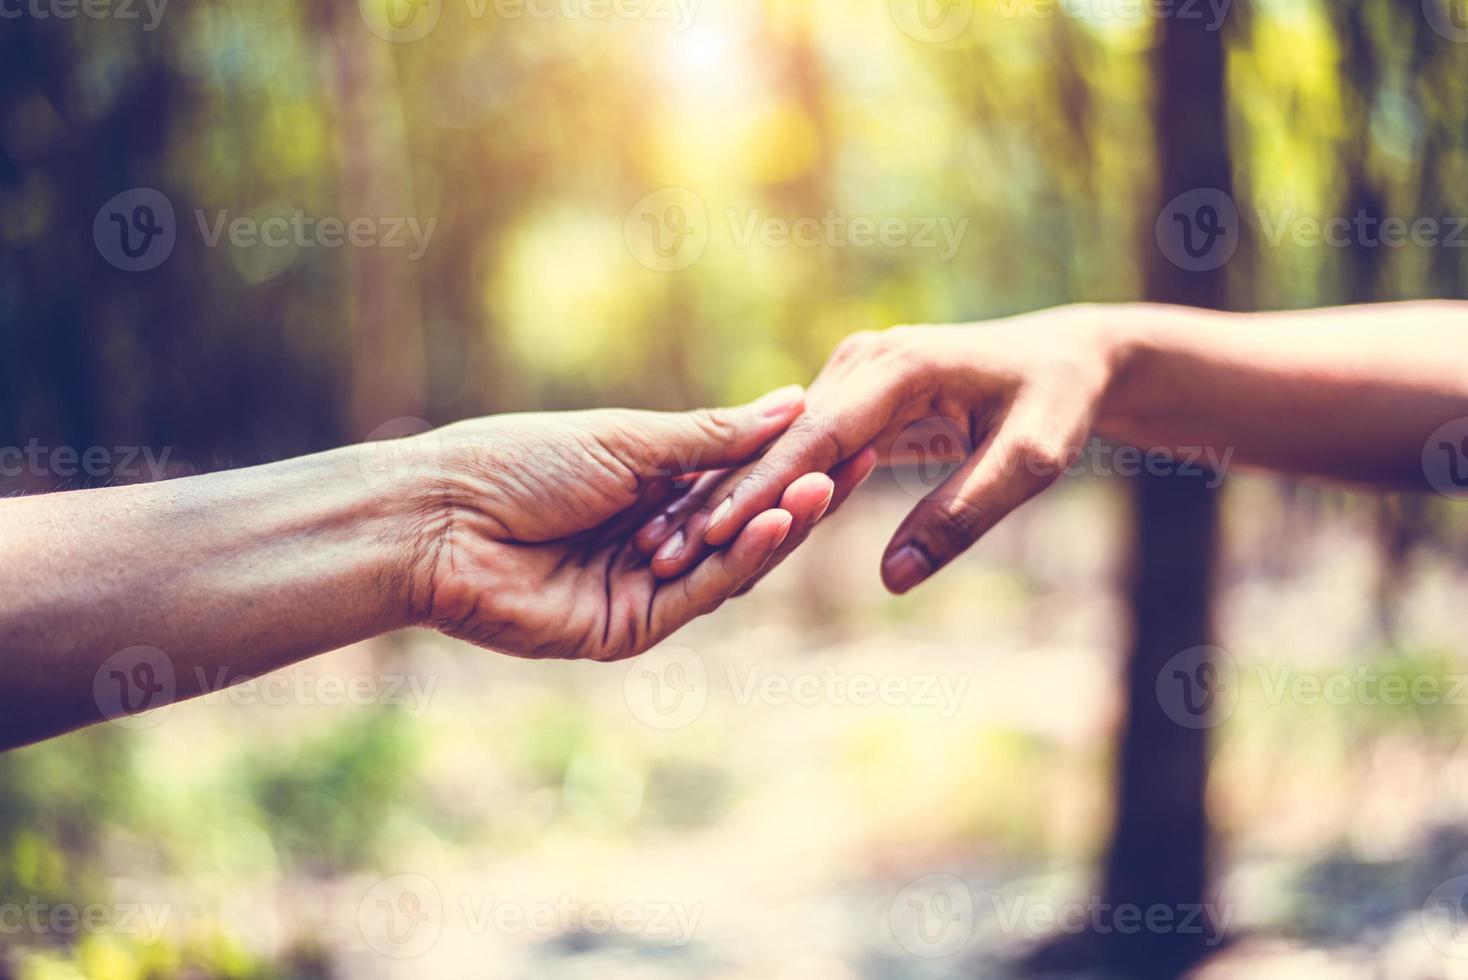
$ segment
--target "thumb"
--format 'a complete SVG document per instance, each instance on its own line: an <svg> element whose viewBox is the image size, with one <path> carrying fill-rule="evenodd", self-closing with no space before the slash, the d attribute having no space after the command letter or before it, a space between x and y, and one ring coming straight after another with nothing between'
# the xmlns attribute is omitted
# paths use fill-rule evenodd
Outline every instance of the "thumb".
<svg viewBox="0 0 1468 980"><path fill-rule="evenodd" d="M751 460L804 412L806 392L802 386L794 385L770 393L749 404L736 407L703 409L682 413L634 412L624 437L628 460L644 476L671 476L739 466Z"/></svg>

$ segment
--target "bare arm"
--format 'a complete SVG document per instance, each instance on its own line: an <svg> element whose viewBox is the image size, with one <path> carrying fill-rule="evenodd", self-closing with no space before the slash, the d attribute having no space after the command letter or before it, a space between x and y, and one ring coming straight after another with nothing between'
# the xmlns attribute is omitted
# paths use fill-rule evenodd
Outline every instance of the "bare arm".
<svg viewBox="0 0 1468 980"><path fill-rule="evenodd" d="M1427 438L1443 423L1468 415L1468 303L1432 302L1334 308L1290 313L1224 314L1173 307L1120 307L1111 334L1117 373L1100 407L1098 430L1119 440L1146 446L1198 446L1236 449L1240 461L1279 471L1341 479L1389 488L1427 489L1421 458Z"/></svg>
<svg viewBox="0 0 1468 980"><path fill-rule="evenodd" d="M268 466L149 485L0 500L0 689L0 744L8 745L70 729L121 707L123 699L157 708L165 699L125 687L144 660L151 683L174 687L179 698L201 693L200 682L221 667L242 679L409 623L413 534L425 524L424 498L395 497L365 480L351 451L339 451ZM140 646L161 651L111 660L119 672L116 705L94 698L95 674L113 656Z"/></svg>
<svg viewBox="0 0 1468 980"><path fill-rule="evenodd" d="M1149 449L1196 447L1280 471L1356 481L1384 488L1428 488L1423 449L1439 426L1468 415L1468 302L1439 302L1372 306L1298 313L1236 315L1149 305L1067 307L983 324L901 327L846 339L811 386L808 410L758 463L729 477L687 521L689 546L677 547L664 527L638 535L658 574L675 576L731 540L753 513L771 502L797 473L828 468L872 445L886 455L936 455L939 441L970 451L956 473L919 503L893 537L883 561L883 580L897 593L911 589L962 552L1008 513L1055 481L1094 432ZM953 439L929 439L934 421L955 431Z"/></svg>
<svg viewBox="0 0 1468 980"><path fill-rule="evenodd" d="M753 405L678 415L623 411L497 417L467 422L408 440L340 450L250 469L156 484L0 500L0 749L207 692L220 682L237 683L309 656L400 627L423 625L516 656L614 660L637 654L735 594L767 566L781 545L796 542L855 486L851 476L814 474L785 491L782 506L755 517L735 544L674 583L655 578L628 538L649 516L694 492L679 475L747 463L802 410L802 392L785 390Z"/></svg>

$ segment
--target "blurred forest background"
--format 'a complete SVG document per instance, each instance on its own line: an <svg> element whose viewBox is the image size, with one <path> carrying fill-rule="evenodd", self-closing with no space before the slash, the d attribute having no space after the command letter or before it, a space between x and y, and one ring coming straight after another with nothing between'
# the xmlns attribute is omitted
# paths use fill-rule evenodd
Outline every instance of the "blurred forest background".
<svg viewBox="0 0 1468 980"><path fill-rule="evenodd" d="M898 323L975 320L1069 302L1157 299L1244 310L1468 294L1468 243L1326 246L1276 229L1295 219L1468 216L1468 10L1460 0L1237 0L1231 3L1009 0L526 0L184 0L88 5L0 0L0 447L43 449L0 477L0 493L36 492L248 465L474 414L615 404L670 409L738 400L811 376L843 335ZM1368 671L1448 682L1468 665L1460 621L1468 537L1450 500L1370 498L1249 477L1113 479L1095 471L1064 482L918 595L898 603L877 586L879 548L913 497L912 479L879 480L764 589L679 636L674 657L708 671L703 712L670 732L637 709L637 673L509 663L416 633L346 650L289 673L289 697L225 696L0 756L0 977L678 976L844 978L1060 975L1462 976L1468 947L1420 913L1435 888L1468 870L1468 719L1459 705L1304 704L1242 680L1231 713L1199 727L1178 724L1156 685L1179 650L1216 643L1243 677ZM956 705L750 702L729 682L755 670L784 677L940 678L963 688ZM1080 901L1230 909L1225 935L1014 927L998 898L1058 908ZM1219 190L1238 210L1227 261L1191 265L1164 244L1170 202L1197 189ZM365 221L378 243L328 246L320 223L276 246L214 230L294 216ZM156 267L131 272L106 238L113 213L136 232L167 222ZM686 943L653 928L596 928L595 904L638 914L698 913ZM946 945L900 922L910 888L964 940ZM323 677L420 684L323 706ZM570 907L546 927L487 926L478 912ZM101 910L95 929L26 912L61 905ZM78 472L55 448L101 448L106 463ZM824 229L802 244L766 232L805 217ZM139 187L157 190L173 213L138 211ZM885 240L864 241L852 222L896 222Z"/></svg>

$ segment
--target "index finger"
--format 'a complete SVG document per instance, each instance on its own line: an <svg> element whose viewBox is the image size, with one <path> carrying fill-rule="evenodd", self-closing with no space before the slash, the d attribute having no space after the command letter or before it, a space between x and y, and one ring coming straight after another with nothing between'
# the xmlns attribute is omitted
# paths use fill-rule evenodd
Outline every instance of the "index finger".
<svg viewBox="0 0 1468 980"><path fill-rule="evenodd" d="M710 513L702 540L714 548L727 544L755 515L777 506L786 488L806 473L827 472L866 447L886 426L891 416L890 387L875 378L865 382L854 376L826 394L801 417L779 439Z"/></svg>

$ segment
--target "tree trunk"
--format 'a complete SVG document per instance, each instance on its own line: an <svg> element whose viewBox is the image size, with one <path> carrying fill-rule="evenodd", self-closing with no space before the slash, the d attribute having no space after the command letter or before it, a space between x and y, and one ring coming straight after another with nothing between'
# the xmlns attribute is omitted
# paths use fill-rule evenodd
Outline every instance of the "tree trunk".
<svg viewBox="0 0 1468 980"><path fill-rule="evenodd" d="M1131 603L1134 630L1127 671L1127 707L1118 760L1116 821L1105 876L1103 900L1114 907L1124 904L1145 909L1159 903L1179 910L1208 900L1208 827L1205 803L1207 768L1207 727L1184 727L1170 718L1158 696L1157 679L1169 660L1184 650L1213 643L1210 604L1219 501L1207 478L1143 475L1132 486L1135 533ZM1195 18L1162 18L1157 52L1155 125L1158 168L1158 210L1181 194L1208 187L1233 195L1225 107L1225 54L1222 34ZM1202 957L1205 935L1176 932L1153 934L1143 930L1131 936L1112 932L1103 938L1104 960L1136 976L1169 976ZM1154 243L1151 222L1146 226L1146 296L1153 301L1223 309L1227 302L1226 266L1204 271L1183 270Z"/></svg>

